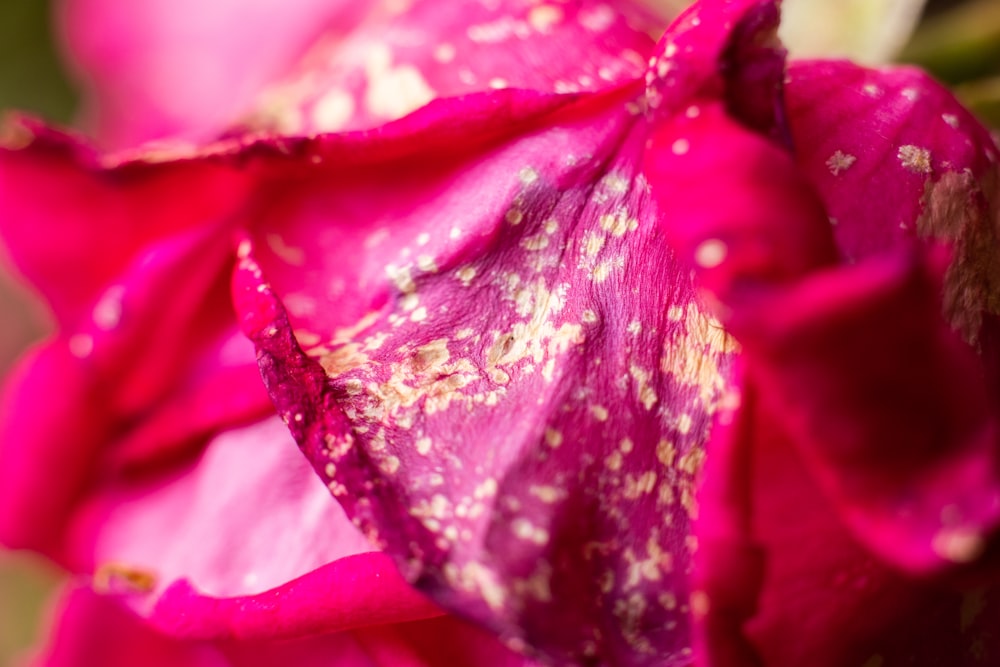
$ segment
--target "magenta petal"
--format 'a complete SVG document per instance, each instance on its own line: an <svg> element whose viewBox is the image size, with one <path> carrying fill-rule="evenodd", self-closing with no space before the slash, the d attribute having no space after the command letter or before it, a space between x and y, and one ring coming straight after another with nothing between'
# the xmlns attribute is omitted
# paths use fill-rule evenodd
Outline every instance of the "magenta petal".
<svg viewBox="0 0 1000 667"><path fill-rule="evenodd" d="M66 345L55 343L31 353L16 367L8 378L0 410L0 503L0 543L34 548L47 554L60 548L60 528L66 525L74 503L85 486L92 471L108 419L92 379L83 370ZM60 391L52 392L54 378L59 378ZM72 449L64 447L65 442L74 442Z"/></svg>
<svg viewBox="0 0 1000 667"><path fill-rule="evenodd" d="M696 532L705 547L696 562L695 583L702 588L699 658L706 664L832 665L914 661L918 664L986 664L997 656L995 589L981 589L963 595L920 582L946 573L995 577L1000 494L995 401L995 270L996 152L988 135L939 87L914 71L870 72L848 64L798 64L788 86L798 174L789 157L764 142L700 115L662 123L646 161L653 192L666 210L681 208L685 215L663 218L672 241L692 262L730 329L743 345L742 404L733 424L713 434ZM850 265L837 265L830 253L816 253L834 234ZM915 244L917 235L951 243L951 260L932 243ZM826 202L834 227L828 227L811 185ZM728 193L723 203L710 199L711 186ZM983 351L979 359L958 334ZM788 627L805 628L790 637Z"/></svg>
<svg viewBox="0 0 1000 667"><path fill-rule="evenodd" d="M63 329L80 327L103 292L136 257L155 243L185 234L211 237L213 231L224 230L226 216L241 204L248 184L246 175L206 164L164 167L152 178L138 179L126 174L111 175L103 169L98 156L76 138L45 128L30 119L11 119L4 129L10 144L0 144L0 226L5 248L20 271L42 292Z"/></svg>
<svg viewBox="0 0 1000 667"><path fill-rule="evenodd" d="M449 617L407 623L384 625L348 632L316 635L292 641L216 641L181 639L164 635L122 607L113 599L96 595L87 589L77 588L64 595L56 609L58 613L46 647L29 663L34 667L78 667L82 665L99 665L103 667L133 667L138 664L153 667L276 667L292 664L303 667L505 667L529 667L529 663L512 653L482 631Z"/></svg>
<svg viewBox="0 0 1000 667"><path fill-rule="evenodd" d="M445 9L435 0L415 0L400 11L389 7L375 12L344 40L321 38L296 69L260 97L257 110L249 122L252 127L299 135L370 128L404 116L433 100L506 87L544 92L571 93L602 90L630 83L642 75L647 55L654 44L648 35L663 28L639 3L619 2L613 5L595 0L580 0L543 4L527 0L507 0L485 3L474 0L451 0Z"/></svg>
<svg viewBox="0 0 1000 667"><path fill-rule="evenodd" d="M405 582L389 557L379 552L367 552L339 558L319 567L300 578L259 595L236 598L213 598L199 594L185 582L176 583L166 590L157 602L151 618L154 624L172 636L188 638L217 638L286 639L439 616L444 613Z"/></svg>
<svg viewBox="0 0 1000 667"><path fill-rule="evenodd" d="M415 150L368 164L345 151L324 153L321 167L261 189L254 230L235 278L234 297L248 335L258 344L261 367L279 411L330 490L420 589L518 645L561 661L676 665L689 661L688 580L694 543L687 539L704 437L720 398L731 350L727 339L694 301L687 270L666 249L639 167L648 133L639 90L624 89L563 104L485 146L472 126L443 138L427 132L404 134L405 125L387 126L379 138L397 137ZM737 24L770 3L731 4L729 17ZM727 89L713 59L703 91ZM697 23L681 23L672 39L696 41ZM460 113L479 101L469 98L433 109ZM730 44L717 39L719 59Z"/></svg>
<svg viewBox="0 0 1000 667"><path fill-rule="evenodd" d="M815 63L792 67L788 87L789 106L796 143L796 159L825 201L838 240L848 258L855 261L914 237L935 239L951 245L956 256L945 278L944 304L948 317L966 338L981 348L997 369L997 319L1000 309L996 296L1000 291L1000 266L993 260L1000 235L994 223L999 205L997 161L999 153L988 131L943 88L918 70L903 68L877 72L845 63Z"/></svg>

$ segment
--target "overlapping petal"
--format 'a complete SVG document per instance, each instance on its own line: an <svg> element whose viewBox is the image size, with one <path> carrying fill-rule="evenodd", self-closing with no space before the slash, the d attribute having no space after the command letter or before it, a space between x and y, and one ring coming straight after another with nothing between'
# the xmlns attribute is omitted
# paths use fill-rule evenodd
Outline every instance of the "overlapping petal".
<svg viewBox="0 0 1000 667"><path fill-rule="evenodd" d="M681 101L733 91L733 99L747 99L753 81L767 81L772 87L745 109L750 122L775 121L777 82L767 46L757 58L726 60L741 51L718 28L730 19L750 51L773 26L777 15L770 3L736 3L686 15L662 43L662 58L653 58L650 92L634 87L566 103L535 124L484 147L462 139L460 151L413 136L423 150L367 169L326 158L326 169L262 195L257 235L237 277L236 298L279 410L332 491L418 586L512 641L566 663L672 664L689 661L687 590L693 543L687 538L702 444L723 388L720 372L733 348L695 302L687 271L664 246L639 168L649 126L642 112L653 99L657 115L677 111ZM376 196L387 176L395 184L392 199ZM729 89L719 71L719 62L731 63Z"/></svg>
<svg viewBox="0 0 1000 667"><path fill-rule="evenodd" d="M600 90L636 79L642 73L652 42L650 34L658 34L664 25L632 3L611 4L589 0L564 3L540 3L522 0L493 3L459 0L443 4L429 0L418 0L397 16L373 15L345 40L320 40L296 68L260 96L249 126L294 134L355 130L377 126L410 113L432 100L493 89L514 88L563 93Z"/></svg>
<svg viewBox="0 0 1000 667"><path fill-rule="evenodd" d="M996 592L987 587L961 593L904 576L926 578L963 570L993 579L999 488L996 460L993 272L984 258L996 255L996 149L986 132L940 87L912 70L875 72L844 63L807 63L791 67L787 95L798 175L791 156L734 125L709 127L702 116L662 125L648 170L656 197L684 214L664 219L672 242L698 271L724 322L743 345L739 411L726 416L710 443L698 533L703 654L714 664L844 664L904 660L927 664L986 664L995 657ZM729 197L723 206L709 201L697 185L712 176ZM810 632L789 638L787 628L810 618ZM841 261L823 251L837 237ZM926 642L913 642L914 628L927 628ZM673 154L678 141L684 141L684 155ZM833 591L821 589L822 581L835 582Z"/></svg>
<svg viewBox="0 0 1000 667"><path fill-rule="evenodd" d="M40 357L53 370L27 379L9 424L37 427L30 406L66 376L74 390L103 400L57 403L62 419L37 431L40 453L18 465L37 482L64 462L57 447L78 426L90 427L79 461L87 463L111 433L112 484L75 470L48 506L51 517L90 496L76 528L84 555L92 548L103 587L124 595L162 630L193 640L288 637L350 629L388 614L436 613L416 593L400 606L389 560L434 601L480 623L513 647L560 664L688 664L693 616L716 642L697 646L704 664L834 665L899 660L968 664L994 659L995 596L983 588L964 595L908 579L899 572L935 573L965 559L989 571L995 517L991 404L995 283L985 260L995 248L995 151L984 132L936 86L908 72L873 72L838 64L793 67L786 106L774 1L702 2L673 25L648 63L645 83L612 76L559 90L525 78L526 87L434 101L401 120L367 132L296 139L234 137L196 151L111 157L114 168L75 171L70 140L28 127L24 149L5 153L27 183L53 165L70 185L69 219L130 221L170 203L179 188L220 192L178 214L198 228L157 232L115 252L97 281L65 284L27 240L12 242L27 272L49 288L69 332ZM304 485L269 423L219 436L220 420L175 435L170 417L133 427L144 414L176 415L194 387L218 374L225 358L246 369L246 353L225 354L233 327L228 311L189 343L198 364L136 353L188 332L201 307L222 302L215 277L238 261L233 293L243 329L254 341L270 397L326 487L381 554L369 554L335 506L320 502L323 484ZM549 31L589 29L572 7L534 17L527 5L493 29L540 38ZM347 128L390 118L358 103L374 84L361 53L330 68L353 84ZM183 523L185 539L206 546L196 562L157 541L145 519ZM743 404L712 440L701 508L694 497L710 426L718 410L737 406L727 382L740 380ZM374 59L386 71L412 72L451 53L435 41L432 59L396 47ZM230 534L210 535L220 516L231 516L235 534L280 557L263 567ZM303 87L296 132L319 130L313 84ZM978 358L938 316L939 269L946 265L944 303L951 321L982 353ZM913 241L914 231L952 244L951 265ZM742 370L732 371L735 343L708 313L712 309L745 342ZM359 601L331 584L365 587L378 579L383 596ZM317 528L305 542L282 519L294 514ZM688 265L693 260L715 301L700 299ZM663 158L651 189L641 171L650 154ZM251 449L258 459L239 480L227 476ZM176 465L150 472L148 462L167 459ZM280 508L257 520L257 502ZM273 481L277 498L252 492ZM428 88L449 91L459 76Z"/></svg>
<svg viewBox="0 0 1000 667"><path fill-rule="evenodd" d="M207 640L180 638L158 632L111 599L84 588L67 591L58 605L59 617L45 650L30 663L37 667L75 667L82 664L122 667L140 664L158 666L191 665L195 667L270 667L292 663L306 667L433 667L446 664L458 667L519 667L525 664L522 659L501 646L486 633L453 618L445 617L430 620L360 629L350 632L320 635L282 642Z"/></svg>

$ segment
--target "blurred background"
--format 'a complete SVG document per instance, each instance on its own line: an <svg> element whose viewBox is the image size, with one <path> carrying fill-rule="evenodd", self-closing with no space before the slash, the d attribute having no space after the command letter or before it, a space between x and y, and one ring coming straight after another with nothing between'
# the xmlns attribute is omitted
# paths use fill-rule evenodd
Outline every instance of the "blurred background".
<svg viewBox="0 0 1000 667"><path fill-rule="evenodd" d="M929 0L921 22L896 59L921 65L954 89L957 95L987 123L1000 129L1000 0ZM43 0L0 0L0 113L15 109L39 115L56 124L72 124L79 98L64 69L52 28L52 6ZM61 578L54 568L29 555L0 550L0 667L13 665L14 656L35 643L43 629L45 604ZM8 374L15 359L29 344L45 335L50 326L46 311L4 267L3 250L0 246L0 380ZM827 25L830 5L843 14L844 0L794 0L804 5L794 24L796 31L805 34L805 43L817 44L823 41L816 33ZM853 30L839 26L840 34L824 35L835 43ZM647 0L671 7L683 4L683 0Z"/></svg>

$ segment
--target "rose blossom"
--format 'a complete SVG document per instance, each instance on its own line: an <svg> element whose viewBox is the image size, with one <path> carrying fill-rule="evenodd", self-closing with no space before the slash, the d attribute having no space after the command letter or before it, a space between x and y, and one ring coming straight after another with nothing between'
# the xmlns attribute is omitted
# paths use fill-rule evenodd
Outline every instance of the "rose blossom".
<svg viewBox="0 0 1000 667"><path fill-rule="evenodd" d="M382 623L383 630L368 632L368 643L384 643L394 632L411 645L447 635L438 652L424 647L421 660L432 664L445 659L505 664L525 662L453 618L390 627L385 624L439 617L443 612L404 584L388 557L373 552L292 446L282 426L261 419L274 412L259 379L251 345L237 333L228 303L228 271L233 259L234 207L242 207L256 176L211 167L173 170L140 186L141 195L98 166L99 154L82 147L16 150L24 135L11 123L1 185L7 248L53 307L62 335L27 358L9 385L4 406L4 459L0 528L5 543L39 550L74 572L93 573L96 589L121 598L169 636L214 642L237 638L255 642L318 635L349 645L365 634L356 628ZM463 21L511 20L531 7L482 8L472 3L444 21L420 5L387 23L370 19L355 42L378 29L463 34ZM600 52L622 81L637 72L641 58L635 54L630 70L616 62L622 48L648 49L651 41L615 14L605 12L601 42L588 45L598 62ZM583 29L574 22L525 40L525 50L543 52L565 42L582 44ZM409 51L442 91L475 89L432 65L426 52ZM107 616L81 594L69 596L60 642L84 612ZM551 58L552 67L531 71L523 83L541 89L576 66ZM489 82L501 62L488 50L474 74ZM398 62L385 73L390 83L416 66ZM48 243L55 235L66 243L58 249ZM391 653L375 660L395 664ZM56 469L60 484L48 482Z"/></svg>
<svg viewBox="0 0 1000 667"><path fill-rule="evenodd" d="M766 664L859 664L910 658L956 664L991 660L990 596L982 590L962 596L903 577L901 569L927 577L958 560L990 564L952 539L932 547L940 529L956 526L989 547L995 486L988 437L970 440L959 424L990 424L973 357L939 320L933 256L902 252L917 234L950 240L955 248L945 295L949 316L990 361L992 277L978 267L991 246L990 211L996 152L985 132L942 90L914 71L873 72L842 63L793 65L783 103L781 51L768 39L778 16L773 2L703 2L673 25L657 47L643 82L563 95L509 90L433 102L405 119L372 132L225 143L158 165L148 155L101 171L111 210L154 210L178 191L202 208L161 213L195 231L217 216L243 238L234 294L244 330L254 339L272 398L313 465L347 512L421 590L521 648L579 664L685 664L692 610L709 640L698 651L706 665L762 658ZM58 169L94 199L89 173L75 177L80 151L69 138L28 125L27 149L6 154L26 178ZM830 343L868 337L884 304L911 326L884 331L911 334L929 354L863 355ZM718 429L710 445L700 521L694 491L712 419L734 408L733 377L745 390L733 425L752 424L750 435ZM167 625L175 608L198 628L212 627L198 596L175 586L159 603L153 618ZM134 265L141 304L171 304L178 286L157 299L156 256ZM911 436L896 436L911 405L922 405L937 435L911 453ZM918 397L883 411L849 391L871 379L883 393L906 389ZM746 345L739 372L731 370L736 346L712 318L710 306ZM874 445L899 443L902 470L886 467ZM716 301L699 299L687 265L690 256ZM910 515L893 514L899 487L915 498ZM965 407L927 392L963 386ZM797 293L795 285L823 267L821 287ZM772 304L773 323L753 320L754 306ZM193 233L190 246L210 258L212 245ZM832 268L843 256L855 262L857 270ZM99 513L101 530L112 535L114 523ZM836 218L837 248L825 223ZM647 162L654 196L639 170ZM900 538L883 544L881 528ZM868 361L859 371L843 359Z"/></svg>

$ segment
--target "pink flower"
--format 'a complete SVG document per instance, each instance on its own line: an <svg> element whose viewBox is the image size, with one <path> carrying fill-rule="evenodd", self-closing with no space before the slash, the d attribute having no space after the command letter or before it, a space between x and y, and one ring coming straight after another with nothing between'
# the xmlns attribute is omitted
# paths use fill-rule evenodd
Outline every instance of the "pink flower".
<svg viewBox="0 0 1000 667"><path fill-rule="evenodd" d="M301 138L241 135L194 150L98 158L65 135L24 123L3 155L4 234L24 271L47 292L66 334L29 365L5 420L6 435L3 539L33 544L81 571L96 570L101 588L121 594L168 636L207 641L335 636L371 622L426 617L439 612L406 583L518 649L556 664L603 665L705 665L986 664L997 661L996 596L988 587L960 593L951 579L991 582L998 492L992 425L996 148L984 130L942 88L912 70L874 71L839 62L786 65L772 34L779 16L772 0L704 0L673 24L655 48L598 5L508 6L496 20L442 33L501 53L521 40L551 48L533 69L483 70L515 87L434 100L386 126L367 97L379 81L423 81L433 92L468 93L459 75L399 46L371 72L345 55L314 87L285 82L301 95L246 120L253 127L374 129ZM269 396L323 484L309 483L267 412L240 347L221 278L231 272L238 323L253 342ZM586 60L558 52L578 27L591 35ZM27 220L72 243L56 256ZM344 583L385 581L382 593L365 600ZM382 552L366 554L347 518ZM346 82L332 104L325 101L331 81ZM963 342L940 315L942 272L945 310ZM321 503L324 484L344 509ZM927 238L951 245L950 263Z"/></svg>
<svg viewBox="0 0 1000 667"><path fill-rule="evenodd" d="M406 584L389 558L374 551L294 448L260 381L251 345L238 331L228 296L237 232L248 224L253 189L266 178L222 164L178 164L147 174L115 158L27 121L7 126L0 184L4 241L19 268L43 293L58 320L60 334L25 358L7 387L0 417L4 465L0 473L0 540L11 546L38 550L73 572L89 575L98 591L119 598L173 640L274 642L306 636L355 636L366 626L421 622L444 612ZM536 56L561 44L574 44L585 28L575 21L551 28L526 4L488 10L469 2L464 11L437 18L428 4L415 5L410 13L364 24L360 39L380 27L401 34L466 32L463 22L536 24L522 51ZM588 47L609 63L611 83L595 76L591 88L606 87L639 71L640 55L623 65L618 58L622 47L649 48L650 40L615 13L586 4L566 8L563 15L601 22L602 36ZM470 72L478 83L446 78L446 62L432 66L424 48L378 73L390 84L422 72L442 92L487 88L496 67L510 67L488 47ZM476 629L453 619L430 623L452 637L456 657L469 645L474 664L526 664L498 643L476 639ZM381 123L373 82L354 77L348 48L338 78L355 86L359 123ZM525 85L539 88L573 72L574 65L554 58L526 76ZM178 135L194 139L211 130L213 118L191 117ZM114 126L133 139L147 131L124 121ZM472 39L456 40L452 48L467 56ZM72 603L86 617L93 605ZM140 154L153 159L157 149L147 148ZM156 120L145 113L134 120Z"/></svg>

